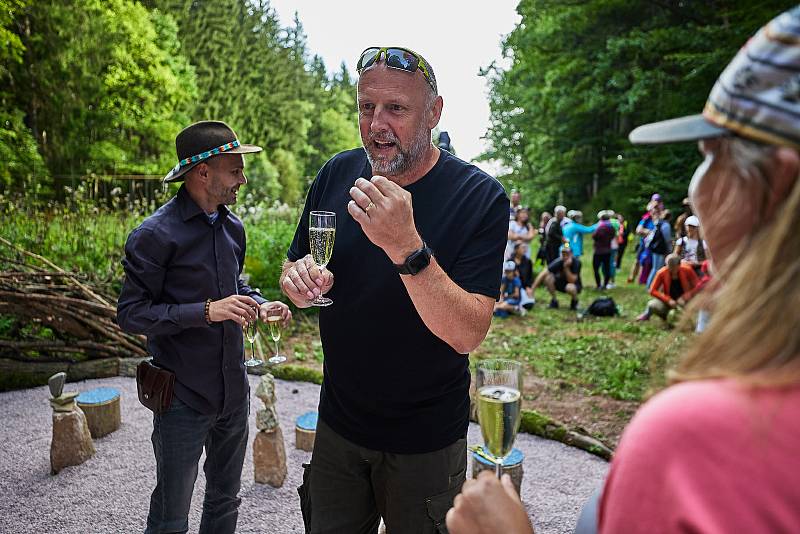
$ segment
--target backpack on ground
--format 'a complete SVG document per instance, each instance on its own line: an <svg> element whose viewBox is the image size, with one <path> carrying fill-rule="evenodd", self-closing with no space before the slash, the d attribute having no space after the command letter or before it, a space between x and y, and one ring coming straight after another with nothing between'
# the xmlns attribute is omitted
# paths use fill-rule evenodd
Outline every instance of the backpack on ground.
<svg viewBox="0 0 800 534"><path fill-rule="evenodd" d="M586 311L588 314L601 317L605 317L619 315L619 311L612 297L602 297L593 301Z"/></svg>

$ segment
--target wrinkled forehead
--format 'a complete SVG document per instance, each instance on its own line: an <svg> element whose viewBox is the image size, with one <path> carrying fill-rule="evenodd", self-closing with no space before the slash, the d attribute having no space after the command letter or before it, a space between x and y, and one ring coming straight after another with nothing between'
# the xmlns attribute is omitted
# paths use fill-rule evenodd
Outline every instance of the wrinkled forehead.
<svg viewBox="0 0 800 534"><path fill-rule="evenodd" d="M432 89L419 69L412 73L401 69L389 68L383 60L382 60L363 70L358 80L357 87L360 96L364 91L372 89L393 88L410 96L421 96L426 97L432 94Z"/></svg>

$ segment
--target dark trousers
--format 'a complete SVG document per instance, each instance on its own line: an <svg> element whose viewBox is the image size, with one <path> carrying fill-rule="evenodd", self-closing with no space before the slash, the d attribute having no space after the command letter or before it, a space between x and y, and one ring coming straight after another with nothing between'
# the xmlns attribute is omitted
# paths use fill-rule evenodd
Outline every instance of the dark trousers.
<svg viewBox="0 0 800 534"><path fill-rule="evenodd" d="M617 251L616 258L616 266L617 270L621 270L621 264L624 253L627 246L627 241L625 244L621 244L619 247Z"/></svg>
<svg viewBox="0 0 800 534"><path fill-rule="evenodd" d="M395 454L366 449L350 442L336 433L320 419L318 423L311 463L304 466L303 485L298 489L307 534L376 534L381 516L390 534L424 534L447 533L445 517L465 479L466 465L466 437L441 450L422 454Z"/></svg>
<svg viewBox="0 0 800 534"><path fill-rule="evenodd" d="M240 500L238 496L248 435L249 398L231 413L224 416L201 414L174 397L167 413L154 416L152 439L157 467L157 483L152 495L145 534L166 533L182 533L188 531L188 514L198 470L198 462L205 447L206 453L204 468L206 479L206 489L199 533L233 533L236 528Z"/></svg>
<svg viewBox="0 0 800 534"><path fill-rule="evenodd" d="M595 253L593 257L593 267L595 280L598 287L604 287L608 284L610 278L611 262L611 252L603 254ZM601 266L602 268L604 282L601 286L599 272Z"/></svg>

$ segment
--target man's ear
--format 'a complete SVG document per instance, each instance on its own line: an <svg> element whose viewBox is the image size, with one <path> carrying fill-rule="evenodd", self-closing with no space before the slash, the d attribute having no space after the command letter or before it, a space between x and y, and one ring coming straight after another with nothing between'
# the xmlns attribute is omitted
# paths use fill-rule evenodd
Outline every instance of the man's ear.
<svg viewBox="0 0 800 534"><path fill-rule="evenodd" d="M794 149L786 147L780 147L776 151L772 166L769 171L770 189L768 193L767 204L765 210L765 215L767 219L771 219L775 214L781 202L787 198L796 182L800 171L800 154Z"/></svg>
<svg viewBox="0 0 800 534"><path fill-rule="evenodd" d="M443 107L443 99L441 95L437 95L431 109L431 113L429 117L428 128L432 130L437 126L440 120Z"/></svg>
<svg viewBox="0 0 800 534"><path fill-rule="evenodd" d="M209 177L209 165L205 162L200 162L192 171L198 178L203 183L207 182Z"/></svg>

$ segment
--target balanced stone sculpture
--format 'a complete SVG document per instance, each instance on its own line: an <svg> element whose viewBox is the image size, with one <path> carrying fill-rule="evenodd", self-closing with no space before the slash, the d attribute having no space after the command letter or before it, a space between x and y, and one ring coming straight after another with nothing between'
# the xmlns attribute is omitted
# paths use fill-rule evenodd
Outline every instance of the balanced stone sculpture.
<svg viewBox="0 0 800 534"><path fill-rule="evenodd" d="M63 388L66 378L66 374L62 372L54 375L47 380L51 395L50 403L53 410L53 431L50 452L51 472L54 476L65 467L82 464L95 453L95 449L84 413L74 404L79 392L72 392L64 393Z"/></svg>
<svg viewBox="0 0 800 534"><path fill-rule="evenodd" d="M258 410L256 416L257 433L253 445L254 478L257 483L265 483L275 487L281 487L287 474L286 457L282 431L278 421L275 406L275 386L273 376L268 373L263 375L255 394L264 404L264 408Z"/></svg>

